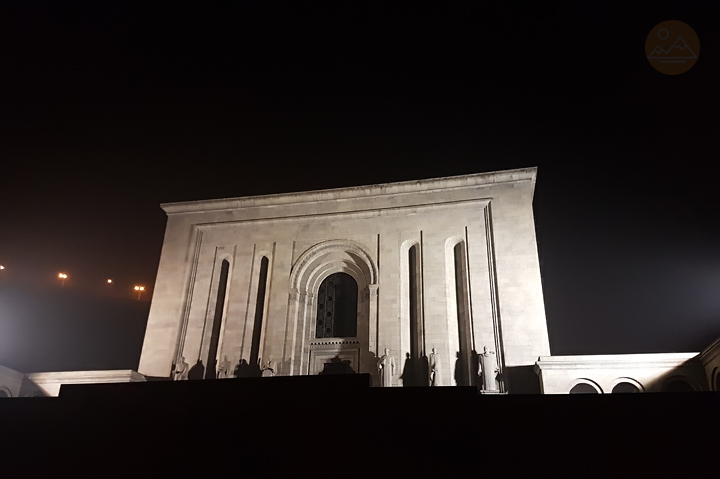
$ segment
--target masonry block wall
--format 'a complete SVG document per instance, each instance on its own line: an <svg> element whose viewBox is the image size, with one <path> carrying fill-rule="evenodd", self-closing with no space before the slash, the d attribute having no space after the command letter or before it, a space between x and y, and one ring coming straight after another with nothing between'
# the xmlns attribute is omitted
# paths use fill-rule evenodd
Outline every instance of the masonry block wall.
<svg viewBox="0 0 720 479"><path fill-rule="evenodd" d="M231 363L274 360L280 375L315 374L332 355L350 362L355 370L376 374L377 358L388 348L397 363L394 385L403 385L401 377L407 355L427 356L434 347L441 357L441 385L472 382L471 354L486 347L496 352L502 367L533 366L538 357L549 355L549 350L532 209L536 169L529 169L304 193L168 204L163 205L168 221L139 369L144 375L167 377L180 355L190 364L227 357ZM318 288L323 280L337 271L350 275L358 285L357 337L315 339ZM468 364L462 373L456 365L464 360ZM417 259L409 260L410 248Z"/></svg>

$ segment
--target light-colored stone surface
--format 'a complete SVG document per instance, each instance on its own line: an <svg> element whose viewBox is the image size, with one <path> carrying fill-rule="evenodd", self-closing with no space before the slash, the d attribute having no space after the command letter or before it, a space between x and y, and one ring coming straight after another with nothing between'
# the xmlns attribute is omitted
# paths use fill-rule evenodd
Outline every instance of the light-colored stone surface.
<svg viewBox="0 0 720 479"><path fill-rule="evenodd" d="M659 353L657 354L636 354L540 357L536 364L535 370L540 377L542 392L546 394L567 394L577 383L585 383L592 386L601 393L610 393L619 382L629 382L645 392L660 392L670 380L681 379L689 383L696 390L707 390L705 371L697 353Z"/></svg>
<svg viewBox="0 0 720 479"><path fill-rule="evenodd" d="M22 373L6 367L0 366L0 392L4 393L2 397L19 397L24 376L24 374Z"/></svg>
<svg viewBox="0 0 720 479"><path fill-rule="evenodd" d="M27 379L33 383L45 396L58 396L62 385L71 384L113 383L137 382L146 381L145 377L137 372L130 370L107 370L103 371L72 371L31 373L26 375Z"/></svg>
<svg viewBox="0 0 720 479"><path fill-rule="evenodd" d="M386 347L403 359L409 350L409 313L407 305L407 251L414 244L419 248L420 263L419 296L423 327L422 350L427 355L433 346L441 356L443 385L455 385L453 370L461 339L475 351L492 344L501 367L534 364L537 357L550 354L544 308L532 208L536 170L531 168L493 173L301 193L167 204L161 205L169 216L139 369L144 375L168 377L174 360L182 353L191 365L200 357L206 364L215 309L221 261L228 260L230 269L217 358L227 354L234 366L241 358L250 361L257 304L258 278L262 256L269 258L268 285L263 303L264 319L258 331L260 342L258 356L278 358L278 374L310 374L318 367L312 363L329 350L314 354L322 342L314 338L316 287L330 274L343 270L358 282L358 336L343 341L359 341L358 369L377 376L377 358ZM470 326L462 339L458 325L453 247L462 242L466 270L460 288ZM401 384L397 374L392 383Z"/></svg>

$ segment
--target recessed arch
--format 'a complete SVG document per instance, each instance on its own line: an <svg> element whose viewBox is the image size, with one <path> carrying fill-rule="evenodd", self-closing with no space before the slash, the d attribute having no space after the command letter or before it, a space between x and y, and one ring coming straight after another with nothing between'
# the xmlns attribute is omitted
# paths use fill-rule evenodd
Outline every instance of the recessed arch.
<svg viewBox="0 0 720 479"><path fill-rule="evenodd" d="M361 281L365 286L377 283L377 267L371 257L357 244L348 240L329 240L317 244L311 247L302 254L295 263L290 273L290 287L298 291L308 293L309 286L314 287L330 273L325 269L334 267L341 271L343 266L354 272L344 271L361 277L354 277L361 288ZM327 255L334 255L333 260L327 261ZM311 272L315 277L310 280Z"/></svg>
<svg viewBox="0 0 720 479"><path fill-rule="evenodd" d="M2 386L0 386L0 398L4 398L5 397L9 398L12 397L11 391L6 387Z"/></svg>
<svg viewBox="0 0 720 479"><path fill-rule="evenodd" d="M453 365L455 384L459 386L468 386L473 384L475 379L472 375L472 361L473 341L472 322L469 298L469 273L467 261L467 245L465 239L459 236L451 236L445 242L446 299L448 323L448 362Z"/></svg>
<svg viewBox="0 0 720 479"><path fill-rule="evenodd" d="M674 375L664 380L661 390L664 392L692 392L701 390L700 386L694 381L686 376L680 375Z"/></svg>
<svg viewBox="0 0 720 479"><path fill-rule="evenodd" d="M257 279L257 288L255 296L255 310L251 340L250 357L250 364L253 368L257 364L261 357L261 344L263 328L265 321L265 311L267 304L267 291L269 267L269 257L263 254L260 258L259 269Z"/></svg>
<svg viewBox="0 0 720 479"><path fill-rule="evenodd" d="M214 379L216 375L217 359L222 327L225 315L224 314L226 302L226 296L230 270L230 261L227 259L222 259L220 263L220 270L215 301L215 306L212 318L210 330L210 338L206 362L205 378Z"/></svg>
<svg viewBox="0 0 720 479"><path fill-rule="evenodd" d="M346 273L357 283L357 331L352 340L344 340L343 344L337 346L338 352L347 355L347 350L353 350L356 372L365 372L376 373L373 355L377 353L377 266L371 257L361 246L350 240L339 239L321 242L309 248L298 257L291 270L288 299L288 324L292 325L285 339L285 360L289 360L291 374L311 374L318 365L318 357L328 354L328 348L333 349L328 338L316 338L318 291L322 283L330 276L337 273ZM317 353L322 348L323 354Z"/></svg>
<svg viewBox="0 0 720 479"><path fill-rule="evenodd" d="M720 368L716 367L713 372L713 375L711 376L711 380L713 383L714 387L714 391L716 391L720 392Z"/></svg>
<svg viewBox="0 0 720 479"><path fill-rule="evenodd" d="M596 394L603 394L602 388L595 382L589 379L585 378L579 378L572 381L568 386L568 393L573 394L583 394L587 393Z"/></svg>
<svg viewBox="0 0 720 479"><path fill-rule="evenodd" d="M357 265L349 261L344 261L340 259L333 260L327 257L328 262L317 265L313 270L309 272L307 290L310 294L314 295L323 281L332 274L339 273L345 273L351 276L356 282L359 288L363 285L367 285L367 280L361 268Z"/></svg>
<svg viewBox="0 0 720 479"><path fill-rule="evenodd" d="M646 392L645 389L641 383L631 378L626 377L622 377L614 380L611 386L611 392L614 393Z"/></svg>

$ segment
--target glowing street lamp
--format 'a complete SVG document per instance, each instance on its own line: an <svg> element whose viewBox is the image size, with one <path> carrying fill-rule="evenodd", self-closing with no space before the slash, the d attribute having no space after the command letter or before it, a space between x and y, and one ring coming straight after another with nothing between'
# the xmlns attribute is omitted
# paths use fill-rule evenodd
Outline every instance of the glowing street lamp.
<svg viewBox="0 0 720 479"><path fill-rule="evenodd" d="M138 293L138 299L139 301L142 293L143 291L144 293L145 287L143 286L135 286L134 288Z"/></svg>
<svg viewBox="0 0 720 479"><path fill-rule="evenodd" d="M6 268L2 265L0 265L0 270L2 270Z"/></svg>
<svg viewBox="0 0 720 479"><path fill-rule="evenodd" d="M107 279L107 283L110 284L114 283L113 282L113 280L111 279Z"/></svg>
<svg viewBox="0 0 720 479"><path fill-rule="evenodd" d="M68 275L63 273L59 273L58 277L62 280L61 283L61 287L64 287L65 280L68 278Z"/></svg>

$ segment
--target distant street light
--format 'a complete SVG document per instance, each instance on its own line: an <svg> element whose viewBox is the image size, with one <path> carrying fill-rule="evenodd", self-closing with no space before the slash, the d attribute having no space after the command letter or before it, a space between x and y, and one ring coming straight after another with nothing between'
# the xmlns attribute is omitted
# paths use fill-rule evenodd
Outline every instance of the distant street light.
<svg viewBox="0 0 720 479"><path fill-rule="evenodd" d="M145 287L143 286L135 286L134 288L138 293L138 299L139 301L142 294L143 291L144 293Z"/></svg>
<svg viewBox="0 0 720 479"><path fill-rule="evenodd" d="M111 279L107 279L107 283L110 284L112 284L113 280Z"/></svg>
<svg viewBox="0 0 720 479"><path fill-rule="evenodd" d="M61 283L61 287L64 287L65 280L68 278L68 275L63 273L59 273L58 277L62 280Z"/></svg>
<svg viewBox="0 0 720 479"><path fill-rule="evenodd" d="M2 270L6 268L2 265L0 265L0 270Z"/></svg>

